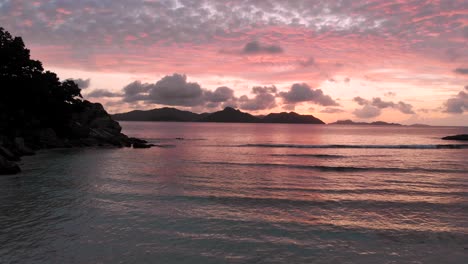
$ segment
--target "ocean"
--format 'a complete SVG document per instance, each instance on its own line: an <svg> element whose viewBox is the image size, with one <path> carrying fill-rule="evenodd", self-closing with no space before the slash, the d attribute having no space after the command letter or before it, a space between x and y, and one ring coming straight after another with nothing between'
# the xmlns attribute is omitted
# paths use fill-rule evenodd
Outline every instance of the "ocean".
<svg viewBox="0 0 468 264"><path fill-rule="evenodd" d="M404 127L255 124L185 123L153 122L121 122L125 134L145 139L159 146L148 149L83 148L40 151L37 155L23 158L21 175L0 177L0 263L466 263L468 256L468 143L440 140L443 136L468 133L468 128L446 127Z"/></svg>

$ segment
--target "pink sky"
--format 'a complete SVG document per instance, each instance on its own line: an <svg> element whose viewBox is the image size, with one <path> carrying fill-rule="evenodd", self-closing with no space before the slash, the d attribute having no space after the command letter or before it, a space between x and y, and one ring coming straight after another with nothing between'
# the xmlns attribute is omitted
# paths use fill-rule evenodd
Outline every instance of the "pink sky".
<svg viewBox="0 0 468 264"><path fill-rule="evenodd" d="M58 73L61 78L81 79L83 94L89 100L103 103L110 112L170 106L199 112L219 110L226 106L233 106L255 114L293 110L305 114L312 114L327 122L343 119L367 121L381 120L406 124L423 123L438 125L468 125L468 7L465 1L400 1L319 1L241 0L221 1L147 0L31 1L7 0L0 2L0 25L15 35L22 36L33 57L42 61L45 67Z"/></svg>

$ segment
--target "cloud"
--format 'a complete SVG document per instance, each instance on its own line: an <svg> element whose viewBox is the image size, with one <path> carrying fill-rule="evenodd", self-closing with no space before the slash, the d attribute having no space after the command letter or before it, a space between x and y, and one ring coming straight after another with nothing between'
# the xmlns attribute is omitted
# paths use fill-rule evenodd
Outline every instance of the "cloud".
<svg viewBox="0 0 468 264"><path fill-rule="evenodd" d="M112 92L105 89L96 89L86 94L86 97L91 98L99 98L110 97L108 98L115 97L122 97L122 94Z"/></svg>
<svg viewBox="0 0 468 264"><path fill-rule="evenodd" d="M389 97L395 97L396 95L396 93L394 92L388 91L390 92L386 92L384 95L384 96Z"/></svg>
<svg viewBox="0 0 468 264"><path fill-rule="evenodd" d="M468 68L457 68L453 71L458 74L467 75L468 73Z"/></svg>
<svg viewBox="0 0 468 264"><path fill-rule="evenodd" d="M277 106L275 96L277 90L275 86L257 86L252 88L252 94L256 95L252 99L245 95L241 96L238 100L240 108L244 110L249 110L253 111L264 110L273 108Z"/></svg>
<svg viewBox="0 0 468 264"><path fill-rule="evenodd" d="M244 47L242 51L243 54L247 54L251 55L258 54L274 54L283 53L283 48L277 45L264 45L257 41L254 41L247 43Z"/></svg>
<svg viewBox="0 0 468 264"><path fill-rule="evenodd" d="M444 104L444 112L454 114L462 114L466 111L468 111L468 93L464 92L465 91L460 91L457 95L453 97L448 99Z"/></svg>
<svg viewBox="0 0 468 264"><path fill-rule="evenodd" d="M396 109L405 114L415 114L414 110L412 105L404 102L400 101L396 103L391 101L385 101L380 98L381 97L376 97L371 100L368 100L361 97L357 97L353 98L354 103L355 101L358 105L363 106L371 106L375 108L381 109L390 108ZM377 113L377 111L372 111L375 109L370 108L366 108L366 109L359 113L360 114L364 116L367 115L364 113Z"/></svg>
<svg viewBox="0 0 468 264"><path fill-rule="evenodd" d="M85 89L89 87L90 85L90 81L92 81L88 78L89 79L83 79L79 78L77 79L67 79L70 80L74 81L77 84L80 89Z"/></svg>
<svg viewBox="0 0 468 264"><path fill-rule="evenodd" d="M148 95L148 91L153 87L149 84L144 84L139 81L136 81L129 84L123 88L124 93L124 97L123 101L128 102L132 102L144 100L147 100Z"/></svg>
<svg viewBox="0 0 468 264"><path fill-rule="evenodd" d="M341 113L346 112L343 109L337 108L328 107L320 111L320 113L333 114L337 113Z"/></svg>
<svg viewBox="0 0 468 264"><path fill-rule="evenodd" d="M390 107L394 107L396 105L392 102L388 101L383 101L381 98L377 97L378 98L373 98L371 103L372 105L377 107L381 109L384 108Z"/></svg>
<svg viewBox="0 0 468 264"><path fill-rule="evenodd" d="M324 106L336 106L339 104L333 100L329 95L325 95L321 89L313 89L308 85L304 83L297 83L293 84L289 91L285 92L280 92L279 95L283 99L286 104L294 104L304 102L308 102L318 104Z"/></svg>
<svg viewBox="0 0 468 264"><path fill-rule="evenodd" d="M360 105L362 106L370 103L369 102L369 101L360 97L354 97L353 100L354 101Z"/></svg>
<svg viewBox="0 0 468 264"><path fill-rule="evenodd" d="M222 87L218 87L215 91L205 91L205 97L209 102L216 103L225 102L233 98L234 98L234 91L230 88L223 86Z"/></svg>
<svg viewBox="0 0 468 264"><path fill-rule="evenodd" d="M154 103L161 104L177 106L195 106L199 105L203 103L203 91L198 83L188 82L186 75L176 74L171 75L173 76L166 76L164 77L153 85L151 85L148 94L148 100Z"/></svg>
<svg viewBox="0 0 468 264"><path fill-rule="evenodd" d="M123 102L130 102L143 101L149 103L174 106L194 107L205 106L208 108L214 108L223 105L236 105L236 98L232 89L224 86L216 88L214 91L204 89L197 83L187 81L187 76L182 74L174 73L175 74L165 76L155 83L154 84L144 83L137 81L131 83L123 88Z"/></svg>
<svg viewBox="0 0 468 264"><path fill-rule="evenodd" d="M401 112L405 114L415 114L414 109L413 111L413 106L409 104L405 103L401 101L394 105L393 107L397 109Z"/></svg>
<svg viewBox="0 0 468 264"><path fill-rule="evenodd" d="M377 107L370 105L366 105L359 109L354 110L353 114L358 117L361 118L371 118L379 116L381 113L381 109Z"/></svg>
<svg viewBox="0 0 468 264"><path fill-rule="evenodd" d="M310 58L304 59L299 61L299 65L301 65L303 67L307 67L311 66L316 65L316 62L314 58L312 57L308 57Z"/></svg>

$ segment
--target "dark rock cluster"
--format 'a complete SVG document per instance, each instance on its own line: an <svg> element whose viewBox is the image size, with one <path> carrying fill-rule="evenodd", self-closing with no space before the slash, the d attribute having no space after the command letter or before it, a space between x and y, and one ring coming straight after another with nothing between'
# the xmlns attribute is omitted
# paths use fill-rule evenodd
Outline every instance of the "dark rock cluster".
<svg viewBox="0 0 468 264"><path fill-rule="evenodd" d="M0 175L11 174L15 174L21 171L19 167L16 163L23 156L30 155L34 155L35 151L42 149L59 148L104 146L111 147L122 147L147 148L152 147L146 141L139 139L129 137L121 133L121 127L118 122L114 121L108 113L104 109L101 104L84 101L83 106L81 111L74 113L66 126L70 132L65 135L57 135L57 132L52 128L42 128L33 130L17 131L16 136L12 136L0 135Z"/></svg>

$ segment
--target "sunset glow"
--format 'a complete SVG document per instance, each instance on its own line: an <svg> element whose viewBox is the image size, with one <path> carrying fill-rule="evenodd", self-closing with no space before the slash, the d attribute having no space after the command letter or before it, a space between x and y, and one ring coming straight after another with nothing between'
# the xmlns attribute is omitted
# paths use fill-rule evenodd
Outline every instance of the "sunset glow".
<svg viewBox="0 0 468 264"><path fill-rule="evenodd" d="M406 124L423 123L434 125L468 125L468 6L465 0L423 1L309 1L305 0L285 1L259 1L251 0L211 1L165 0L39 1L4 0L0 2L0 25L16 36L22 36L34 59L41 60L46 68L55 71L62 79L73 78L80 84L85 98L102 103L111 113L168 106L199 112L213 112L230 105L255 114L290 111L318 116L326 122L344 119L370 121L381 120Z"/></svg>

